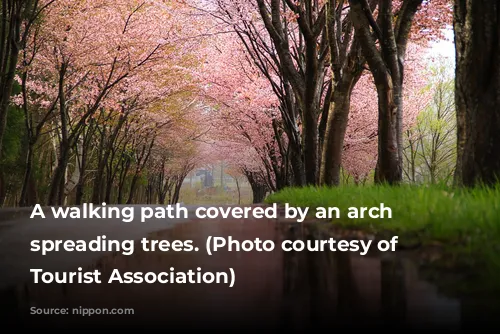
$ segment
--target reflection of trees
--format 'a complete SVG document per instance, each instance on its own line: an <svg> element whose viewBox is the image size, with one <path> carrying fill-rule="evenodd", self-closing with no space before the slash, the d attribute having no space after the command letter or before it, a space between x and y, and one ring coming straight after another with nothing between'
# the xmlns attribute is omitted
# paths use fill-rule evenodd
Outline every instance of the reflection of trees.
<svg viewBox="0 0 500 334"><path fill-rule="evenodd" d="M15 288L11 288L0 293L0 320L3 324L8 323L20 317L20 308L17 289Z"/></svg>
<svg viewBox="0 0 500 334"><path fill-rule="evenodd" d="M344 322L352 324L354 319L362 312L362 305L352 268L350 256L348 253L318 252L284 252L283 291L283 320L285 325L296 330L298 326L315 326L319 328L332 328ZM285 233L285 239L293 240L322 239L311 231L302 231L302 225L298 224L288 229Z"/></svg>
<svg viewBox="0 0 500 334"><path fill-rule="evenodd" d="M301 319L308 311L303 308L298 310L297 306L303 303L303 297L305 294L303 290L304 286L302 271L304 267L304 252L291 252L283 252L283 302L281 318L282 323L281 325L283 329L298 329L301 323ZM300 224L289 225L283 224L284 230L284 239L289 240L297 240L301 235Z"/></svg>
<svg viewBox="0 0 500 334"><path fill-rule="evenodd" d="M331 328L331 323L337 320L333 316L335 312L336 303L335 303L337 291L336 292L335 263L333 253L329 252L304 252L306 262L307 278L310 295L309 306L310 304L310 319L312 323L320 328L326 327ZM320 239L312 235L308 235L306 239Z"/></svg>
<svg viewBox="0 0 500 334"><path fill-rule="evenodd" d="M362 301L356 282L352 267L351 257L350 253L340 252L336 254L337 266L336 265L337 278L338 300L337 314L339 318L347 322L349 322L360 316L364 310L362 308Z"/></svg>
<svg viewBox="0 0 500 334"><path fill-rule="evenodd" d="M333 328L343 325L355 326L357 324L361 325L370 318L370 311L358 285L352 261L352 254L345 252L283 252L283 312L282 316L284 326L296 329L303 326L316 326L320 328ZM397 326L402 325L406 319L406 291L404 270L401 260L381 260L380 272L367 273L374 276L381 275L381 283L380 287L382 320L387 324ZM300 224L287 226L284 235L284 239L291 240L323 239L308 228Z"/></svg>
<svg viewBox="0 0 500 334"><path fill-rule="evenodd" d="M390 325L400 325L405 321L407 305L406 300L406 291L404 269L401 259L381 259L381 295L382 317L385 322Z"/></svg>

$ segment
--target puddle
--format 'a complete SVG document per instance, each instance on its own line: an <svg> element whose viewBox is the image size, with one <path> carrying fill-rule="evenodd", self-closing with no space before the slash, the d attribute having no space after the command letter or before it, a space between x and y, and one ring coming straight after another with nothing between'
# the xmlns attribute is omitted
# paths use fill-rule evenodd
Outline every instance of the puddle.
<svg viewBox="0 0 500 334"><path fill-rule="evenodd" d="M331 252L234 252L220 251L210 256L203 250L207 236L232 237L237 240L256 239L273 240L278 247L284 239L308 239L308 230L302 225L260 220L189 222L175 225L172 229L155 233L151 238L161 240L193 240L203 251L191 253L173 252L137 252L130 256L111 254L104 257L87 269L98 269L103 272L103 284L22 284L0 292L0 300L2 323L20 328L24 326L80 328L87 326L94 328L132 326L146 327L160 325L167 329L193 329L272 330L302 331L315 328L337 330L346 326L369 328L392 325L401 328L439 329L445 331L456 331L479 324L493 324L498 313L498 300L477 300L469 298L448 298L439 294L435 286L420 279L416 266L409 260L397 257L372 255L362 256L353 253ZM108 284L106 279L114 268L124 272L156 272L169 271L172 266L178 272L201 267L203 271L218 272L233 268L236 276L234 287L223 284ZM91 316L67 315L50 316L30 315L30 307L51 308L93 308L134 308L134 315Z"/></svg>

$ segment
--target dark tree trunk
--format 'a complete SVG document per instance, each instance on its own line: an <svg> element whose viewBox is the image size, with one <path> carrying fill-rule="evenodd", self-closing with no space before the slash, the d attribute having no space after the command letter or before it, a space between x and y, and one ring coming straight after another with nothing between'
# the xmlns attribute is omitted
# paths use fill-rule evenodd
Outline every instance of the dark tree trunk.
<svg viewBox="0 0 500 334"><path fill-rule="evenodd" d="M75 205L81 205L83 201L84 191L84 184L83 184L79 182L76 187L76 194L75 201Z"/></svg>
<svg viewBox="0 0 500 334"><path fill-rule="evenodd" d="M238 205L242 204L241 203L241 192L240 185L239 181L237 177L235 177L235 182L237 187L238 197Z"/></svg>
<svg viewBox="0 0 500 334"><path fill-rule="evenodd" d="M105 183L105 180L109 180L111 178L110 174L112 171L107 169L110 157L113 158L113 149L119 134L128 116L129 112L124 111L120 116L116 125L108 130L105 126L101 133L101 140L99 150L98 163L98 167L94 181L94 185L92 199L93 204L99 204L103 198L109 202L109 187L105 187L105 185L109 185L109 182Z"/></svg>
<svg viewBox="0 0 500 334"><path fill-rule="evenodd" d="M267 188L266 185L259 183L253 183L251 185L253 197L253 204L258 204L263 203L264 200L267 192Z"/></svg>
<svg viewBox="0 0 500 334"><path fill-rule="evenodd" d="M61 199L64 195L64 177L67 165L69 159L70 143L68 136L69 128L66 101L64 82L67 68L67 63L61 63L59 70L58 95L59 95L59 111L61 131L61 139L59 149L59 157L57 166L52 177L47 203L50 206L61 204Z"/></svg>
<svg viewBox="0 0 500 334"><path fill-rule="evenodd" d="M322 152L324 151L324 146L326 135L327 126L329 113L330 113L332 105L332 101L331 97L333 96L333 80L330 80L327 91L325 97L326 95L325 101L322 108L321 118L318 126L319 144L320 160L319 164L320 168L320 173L321 173L321 169L323 165L323 156ZM321 181L321 175L320 176L320 183Z"/></svg>
<svg viewBox="0 0 500 334"><path fill-rule="evenodd" d="M156 191L158 198L158 203L162 205L166 204L165 203L170 183L170 179L166 177L165 172L165 165L167 160L168 159L164 156L161 161L161 166L160 171L158 176L157 187L157 191Z"/></svg>
<svg viewBox="0 0 500 334"><path fill-rule="evenodd" d="M0 206L1 208L4 204L6 198L7 190L7 185L6 183L4 170L1 167L0 169Z"/></svg>
<svg viewBox="0 0 500 334"><path fill-rule="evenodd" d="M2 17L0 43L0 66L1 70L0 77L0 159L2 156L2 148L3 138L7 125L7 118L14 81L16 67L18 62L19 52L20 50L19 45L21 37L22 11L22 1L9 1L9 5L4 1L1 7Z"/></svg>
<svg viewBox="0 0 500 334"><path fill-rule="evenodd" d="M317 184L318 178L318 166L319 158L318 160L319 137L317 119L313 112L309 111L304 113L303 133L304 139L304 160L306 181L306 185L313 185Z"/></svg>
<svg viewBox="0 0 500 334"><path fill-rule="evenodd" d="M173 196L170 204L176 204L179 202L180 194L181 189L184 178L180 179L176 182Z"/></svg>
<svg viewBox="0 0 500 334"><path fill-rule="evenodd" d="M336 90L333 97L334 102L330 108L329 118L325 135L326 140L323 144L322 163L320 177L320 184L328 186L338 186L340 183L340 171L342 163L343 144L348 121L350 102L350 96L347 95Z"/></svg>
<svg viewBox="0 0 500 334"><path fill-rule="evenodd" d="M164 174L164 171L160 172L162 173L159 181L157 193L158 195L158 202L161 206L165 204L167 199L167 195L171 186L171 184L170 179L167 179Z"/></svg>
<svg viewBox="0 0 500 334"><path fill-rule="evenodd" d="M454 23L456 50L456 102L458 139L457 162L455 181L458 185L473 186L481 184L491 185L500 181L500 29L500 3L495 0L476 1L468 0L456 0L455 5Z"/></svg>
<svg viewBox="0 0 500 334"><path fill-rule="evenodd" d="M352 21L346 22L347 18L342 18L342 2L330 0L327 3L327 31L330 54L330 62L332 74L330 94L328 96L328 103L324 103L328 110L324 141L322 147L322 155L320 169L320 185L338 186L340 182L340 175L344 145L344 141L350 109L350 101L353 89L362 74L364 61L361 56L361 47L359 41L354 37Z"/></svg>
<svg viewBox="0 0 500 334"><path fill-rule="evenodd" d="M33 162L33 146L30 142L28 145L25 169L25 173L23 181L19 205L21 207L28 206L28 189L31 177L32 168Z"/></svg>
<svg viewBox="0 0 500 334"><path fill-rule="evenodd" d="M111 203L112 190L113 190L115 182L116 177L120 168L114 163L116 155L116 150L114 147L110 156L108 159L108 163L107 165L105 195L104 201L107 203Z"/></svg>
<svg viewBox="0 0 500 334"><path fill-rule="evenodd" d="M359 80L360 75L352 76L347 75L336 88L332 95L332 102L330 106L330 113L328 117L328 121L325 136L325 140L323 145L322 160L320 178L320 183L329 186L338 186L340 183L340 173L342 162L342 157L344 145L344 140L347 127L350 108L350 102L352 91L356 82Z"/></svg>
<svg viewBox="0 0 500 334"><path fill-rule="evenodd" d="M118 189L117 200L117 204L123 204L124 188L127 175L130 168L131 162L129 158L127 157L122 157L121 169L120 171Z"/></svg>
<svg viewBox="0 0 500 334"><path fill-rule="evenodd" d="M29 181L28 189L27 202L27 206L34 206L34 205L39 203L39 197L38 192L37 183L33 175L33 173L31 173Z"/></svg>
<svg viewBox="0 0 500 334"><path fill-rule="evenodd" d="M265 181L265 177L256 172L251 171L247 170L243 170L243 171L252 189L253 197L253 204L259 204L263 202L265 198L266 194L269 189Z"/></svg>
<svg viewBox="0 0 500 334"><path fill-rule="evenodd" d="M132 204L136 191L137 185L137 181L138 181L140 176L139 174L135 174L132 179L128 199L126 203L128 205Z"/></svg>
<svg viewBox="0 0 500 334"><path fill-rule="evenodd" d="M291 147L291 154L290 163L292 168L293 176L293 186L300 187L304 186L306 177L305 176L305 171L303 159L300 147L298 150L296 147Z"/></svg>
<svg viewBox="0 0 500 334"><path fill-rule="evenodd" d="M54 172L51 182L50 187L50 191L47 202L48 206L62 205L64 194L64 188L65 174L69 158L69 148L66 148L65 144L61 143L60 155L57 166Z"/></svg>
<svg viewBox="0 0 500 334"><path fill-rule="evenodd" d="M98 164L94 179L92 193L92 204L100 204L101 200L103 183L104 175L105 168L107 163L107 157L105 151L107 151L107 145L105 144L106 138L106 127L100 131L101 133L97 157Z"/></svg>
<svg viewBox="0 0 500 334"><path fill-rule="evenodd" d="M148 183L146 186L145 193L146 191L146 203L147 205L151 205L153 200L154 192L154 185L148 182Z"/></svg>
<svg viewBox="0 0 500 334"><path fill-rule="evenodd" d="M164 205L166 200L166 193L160 192L158 194L158 200L159 204Z"/></svg>
<svg viewBox="0 0 500 334"><path fill-rule="evenodd" d="M392 87L392 79L388 76L387 81L377 86L378 98L378 110L379 116L378 131L378 159L375 174L375 182L393 184L400 182L402 179L402 161L399 153L397 117L402 110L397 106L394 100L396 87Z"/></svg>
<svg viewBox="0 0 500 334"><path fill-rule="evenodd" d="M111 175L108 179L106 183L106 189L104 201L107 203L110 203L111 201L111 195L113 187L114 181L116 174L116 172L111 170L107 172L112 174Z"/></svg>
<svg viewBox="0 0 500 334"><path fill-rule="evenodd" d="M76 186L76 190L75 205L81 205L83 200L84 192L85 178L85 174L87 163L87 147L84 147L83 150L81 160L80 173L78 182Z"/></svg>

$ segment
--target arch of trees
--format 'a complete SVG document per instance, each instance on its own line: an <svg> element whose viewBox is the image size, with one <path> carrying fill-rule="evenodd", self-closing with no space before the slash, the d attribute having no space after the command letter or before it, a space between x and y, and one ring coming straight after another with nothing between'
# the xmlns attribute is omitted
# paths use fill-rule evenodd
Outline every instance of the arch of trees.
<svg viewBox="0 0 500 334"><path fill-rule="evenodd" d="M257 203L268 193L292 186L322 185L335 186L348 183L452 182L458 185L494 184L500 172L500 127L498 89L498 5L495 1L437 0L296 0L218 0L202 1L82 0L6 0L1 3L0 61L0 204L14 206L79 204L83 202L132 203L177 203L185 176L194 169L215 159L224 159L249 180ZM455 30L456 76L444 64L429 66L429 43L443 38L443 29Z"/></svg>

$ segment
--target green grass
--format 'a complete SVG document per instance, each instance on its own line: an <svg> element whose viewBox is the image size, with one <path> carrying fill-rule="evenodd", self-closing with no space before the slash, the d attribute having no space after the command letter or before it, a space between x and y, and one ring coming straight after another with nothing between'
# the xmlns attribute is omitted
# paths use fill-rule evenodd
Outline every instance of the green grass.
<svg viewBox="0 0 500 334"><path fill-rule="evenodd" d="M339 207L341 214L340 219L333 219L333 223L345 228L355 228L378 234L388 233L399 236L401 240L419 239L424 245L432 241L438 241L444 245L446 251L454 255L458 262L485 267L480 269L497 275L500 270L500 185L494 188L454 189L438 186L370 186L362 187L352 186L333 188L319 188L313 187L297 189L297 188L286 189L271 195L266 199L266 203L287 203L292 206L307 207L314 213L317 207ZM379 207L381 202L392 209L392 219L375 219L369 218L351 219L347 217L348 207Z"/></svg>

